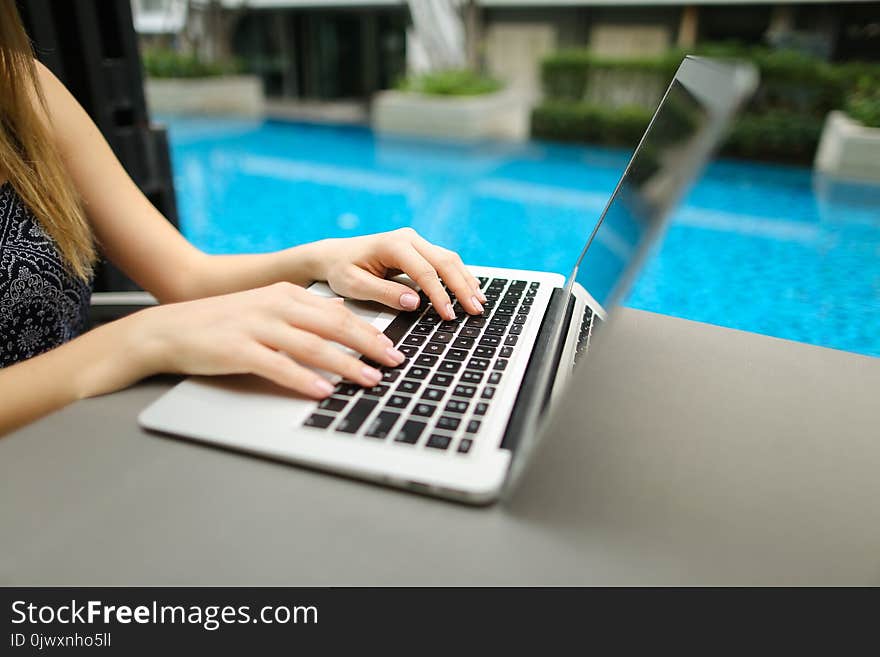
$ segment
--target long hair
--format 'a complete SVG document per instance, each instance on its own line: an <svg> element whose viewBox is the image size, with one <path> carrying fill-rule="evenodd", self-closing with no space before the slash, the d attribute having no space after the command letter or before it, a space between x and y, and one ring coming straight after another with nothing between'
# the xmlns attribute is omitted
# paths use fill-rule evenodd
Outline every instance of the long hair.
<svg viewBox="0 0 880 657"><path fill-rule="evenodd" d="M43 229L55 242L70 272L81 279L87 279L91 274L96 257L95 241L80 200L44 117L48 115L44 95L38 79L31 45L13 0L0 0L0 178L5 177L37 219Z"/></svg>

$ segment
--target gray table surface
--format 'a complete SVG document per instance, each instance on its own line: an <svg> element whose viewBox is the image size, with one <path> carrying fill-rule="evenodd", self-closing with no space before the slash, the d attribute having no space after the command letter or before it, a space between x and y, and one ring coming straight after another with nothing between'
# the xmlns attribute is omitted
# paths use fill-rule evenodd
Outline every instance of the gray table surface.
<svg viewBox="0 0 880 657"><path fill-rule="evenodd" d="M0 585L321 585L880 584L880 360L632 310L617 314L577 376L577 393L567 397L551 421L543 444L512 501L489 508L471 508L142 432L135 424L136 414L172 384L173 379L155 380L114 395L82 402L0 440Z"/></svg>

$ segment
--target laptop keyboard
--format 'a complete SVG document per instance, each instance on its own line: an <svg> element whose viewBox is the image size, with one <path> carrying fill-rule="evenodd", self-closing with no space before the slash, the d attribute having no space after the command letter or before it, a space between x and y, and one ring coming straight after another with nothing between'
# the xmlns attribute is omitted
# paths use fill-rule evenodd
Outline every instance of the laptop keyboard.
<svg viewBox="0 0 880 657"><path fill-rule="evenodd" d="M487 298L482 316L467 315L450 292L456 320L443 320L422 292L420 310L399 314L384 332L406 356L405 361L396 367L382 366L365 358L361 359L382 372L382 381L375 387L366 389L355 383L340 381L332 395L319 403L316 411L305 420L304 426L412 447L468 454L479 436L484 417L492 404L528 317L540 284L536 282L480 277L479 282Z"/></svg>
<svg viewBox="0 0 880 657"><path fill-rule="evenodd" d="M587 306L585 308L578 336L577 344L574 357L574 363L577 364L580 359L587 351L591 337L595 327L601 323L601 318L597 315Z"/></svg>

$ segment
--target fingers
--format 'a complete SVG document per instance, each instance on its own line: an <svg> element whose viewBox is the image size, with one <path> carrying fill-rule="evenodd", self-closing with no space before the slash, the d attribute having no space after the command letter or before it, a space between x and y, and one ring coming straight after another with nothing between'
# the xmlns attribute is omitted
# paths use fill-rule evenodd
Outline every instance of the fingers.
<svg viewBox="0 0 880 657"><path fill-rule="evenodd" d="M412 311L419 307L420 299L417 293L407 286L386 279L380 278L359 267L353 265L346 273L338 292L352 298L378 301L388 306L399 310Z"/></svg>
<svg viewBox="0 0 880 657"><path fill-rule="evenodd" d="M392 264L400 269L416 282L427 295L439 314L446 319L451 320L455 317L450 298L444 289L436 269L412 244L401 244L392 245L393 251L387 255L392 260Z"/></svg>
<svg viewBox="0 0 880 657"><path fill-rule="evenodd" d="M323 338L346 346L378 363L394 366L402 362L405 357L402 353L395 349L391 340L375 327L357 316L341 304L330 300L322 299L318 303L306 305L302 304L290 304L281 310L283 320L289 325L315 335L320 343L325 344ZM338 352L332 345L326 345ZM317 342L312 342L318 350ZM360 377L351 380L361 381Z"/></svg>
<svg viewBox="0 0 880 657"><path fill-rule="evenodd" d="M366 387L371 387L378 384L382 376L381 372L349 354L344 352L326 340L310 332L292 327L279 321L261 335L261 339L266 345L290 355L299 363L337 374Z"/></svg>
<svg viewBox="0 0 880 657"><path fill-rule="evenodd" d="M473 278L464 266L460 258L456 253L429 243L421 239L415 243L418 251L436 267L441 277L448 287L455 295L462 307L471 314L481 314L483 309L478 296L482 296L479 286L473 287Z"/></svg>
<svg viewBox="0 0 880 657"><path fill-rule="evenodd" d="M333 392L333 385L325 379L281 353L258 343L252 343L241 353L246 364L249 372L267 379L281 386L294 390L312 398L319 399L325 398Z"/></svg>

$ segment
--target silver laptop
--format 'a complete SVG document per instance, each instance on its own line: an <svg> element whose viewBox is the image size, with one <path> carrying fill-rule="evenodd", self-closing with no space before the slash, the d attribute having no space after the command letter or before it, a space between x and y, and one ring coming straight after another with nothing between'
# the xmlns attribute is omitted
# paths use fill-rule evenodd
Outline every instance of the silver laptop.
<svg viewBox="0 0 880 657"><path fill-rule="evenodd" d="M650 250L664 231L671 210L700 171L724 133L736 109L752 92L758 80L753 68L688 56L681 64L600 218L585 217L585 246L578 245L577 264L568 278L554 273L471 266L488 300L483 316L470 316L458 307L455 321L443 321L424 296L418 311L399 313L371 303L345 301L355 312L383 330L408 357L398 368L383 367L383 381L371 390L340 380L333 395L320 402L305 399L254 377L188 378L142 412L138 421L146 429L468 503L489 503L511 489L529 460L543 421L607 315L629 288ZM315 294L333 295L324 284L310 287Z"/></svg>

